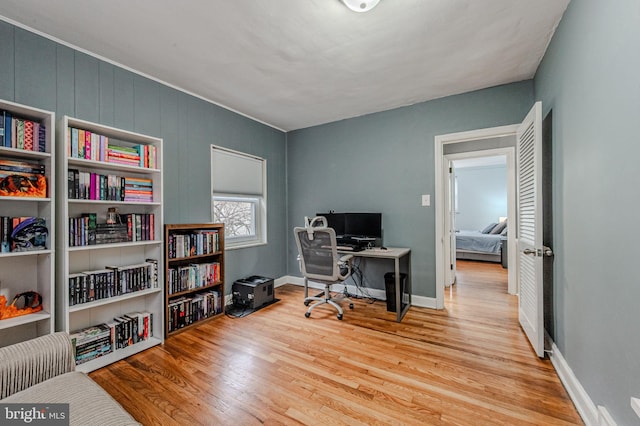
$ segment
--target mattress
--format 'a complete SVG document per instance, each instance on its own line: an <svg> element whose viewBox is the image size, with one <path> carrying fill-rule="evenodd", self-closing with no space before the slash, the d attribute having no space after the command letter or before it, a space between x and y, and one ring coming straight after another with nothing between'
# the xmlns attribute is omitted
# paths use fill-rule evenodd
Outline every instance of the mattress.
<svg viewBox="0 0 640 426"><path fill-rule="evenodd" d="M479 231L467 230L461 230L455 233L456 239L456 250L477 252L493 254L499 254L501 247L501 234L484 234Z"/></svg>

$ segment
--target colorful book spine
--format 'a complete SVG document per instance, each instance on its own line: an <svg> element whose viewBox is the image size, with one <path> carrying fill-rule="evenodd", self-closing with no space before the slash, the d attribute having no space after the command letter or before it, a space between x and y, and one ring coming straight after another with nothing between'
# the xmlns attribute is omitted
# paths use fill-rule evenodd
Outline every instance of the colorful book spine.
<svg viewBox="0 0 640 426"><path fill-rule="evenodd" d="M11 147L12 145L12 116L10 112L6 111L4 115L5 124L4 125L4 146L7 147Z"/></svg>
<svg viewBox="0 0 640 426"><path fill-rule="evenodd" d="M12 147L19 149L24 149L24 120L20 119L15 119L16 123L16 144Z"/></svg>
<svg viewBox="0 0 640 426"><path fill-rule="evenodd" d="M23 120L24 131L23 140L23 150L34 151L34 146L33 141L34 123L29 120Z"/></svg>

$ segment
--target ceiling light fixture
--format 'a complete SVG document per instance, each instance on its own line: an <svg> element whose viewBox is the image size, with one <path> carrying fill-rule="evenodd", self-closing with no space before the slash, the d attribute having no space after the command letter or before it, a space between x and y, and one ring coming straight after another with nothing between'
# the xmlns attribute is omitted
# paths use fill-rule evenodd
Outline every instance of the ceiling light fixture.
<svg viewBox="0 0 640 426"><path fill-rule="evenodd" d="M380 0L341 0L347 7L353 11L358 12L366 12L374 8L378 4Z"/></svg>

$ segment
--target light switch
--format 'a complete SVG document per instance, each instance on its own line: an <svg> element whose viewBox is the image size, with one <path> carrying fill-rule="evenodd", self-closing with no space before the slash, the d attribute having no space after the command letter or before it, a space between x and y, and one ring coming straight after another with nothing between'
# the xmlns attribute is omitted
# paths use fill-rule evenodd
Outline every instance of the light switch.
<svg viewBox="0 0 640 426"><path fill-rule="evenodd" d="M430 206L430 194L423 194L422 197L422 206Z"/></svg>

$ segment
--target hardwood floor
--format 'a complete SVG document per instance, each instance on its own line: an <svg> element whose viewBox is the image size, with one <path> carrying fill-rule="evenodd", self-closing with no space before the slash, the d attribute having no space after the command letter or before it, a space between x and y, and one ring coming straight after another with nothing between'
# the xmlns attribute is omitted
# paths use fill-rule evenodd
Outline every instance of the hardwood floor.
<svg viewBox="0 0 640 426"><path fill-rule="evenodd" d="M272 424L347 425L393 424L398 425L552 425L583 424L549 361L536 358L518 324L516 298L506 294L506 274L499 264L460 261L458 265L458 282L447 292L446 309L441 311L412 307L401 323L395 322L395 313L387 312L385 302L356 299L354 311L346 310L343 321L338 321L333 310L322 308L314 310L311 319L304 318L303 288L291 285L276 288L276 296L281 301L243 318L221 317L167 339L163 346L156 347L94 372L90 375L139 421L147 425L195 424L242 425Z"/></svg>

